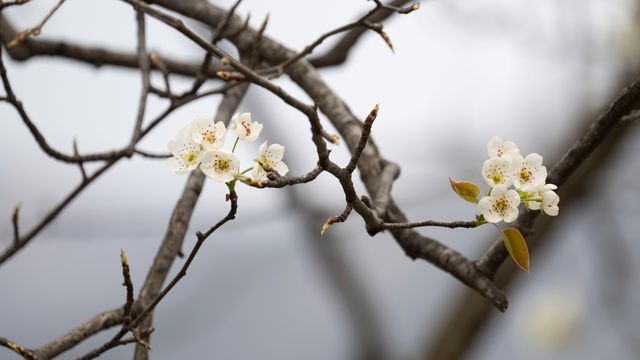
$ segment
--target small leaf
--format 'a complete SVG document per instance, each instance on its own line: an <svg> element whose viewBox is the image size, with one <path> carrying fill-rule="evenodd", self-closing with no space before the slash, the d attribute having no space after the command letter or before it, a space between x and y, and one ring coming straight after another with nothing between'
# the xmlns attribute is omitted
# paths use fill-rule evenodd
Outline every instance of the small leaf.
<svg viewBox="0 0 640 360"><path fill-rule="evenodd" d="M518 229L513 227L509 227L502 231L503 239L506 247L511 257L517 265L525 271L529 273L529 255L527 246L524 238Z"/></svg>
<svg viewBox="0 0 640 360"><path fill-rule="evenodd" d="M478 203L478 196L480 193L480 189L476 184L466 181L462 181L458 182L450 178L449 179L450 183L453 190L463 199L472 203Z"/></svg>

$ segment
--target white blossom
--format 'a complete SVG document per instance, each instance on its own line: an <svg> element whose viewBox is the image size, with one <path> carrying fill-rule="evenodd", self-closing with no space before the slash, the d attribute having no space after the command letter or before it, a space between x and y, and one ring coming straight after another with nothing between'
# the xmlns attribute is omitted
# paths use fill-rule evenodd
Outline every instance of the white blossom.
<svg viewBox="0 0 640 360"><path fill-rule="evenodd" d="M545 184L547 174L546 167L542 165L543 160L542 156L536 153L533 153L528 155L518 163L514 164L513 184L516 189L526 192L529 192Z"/></svg>
<svg viewBox="0 0 640 360"><path fill-rule="evenodd" d="M219 121L214 123L214 119L204 116L197 116L192 123L190 130L192 139L195 143L200 144L207 150L215 150L219 149L223 146L225 139L226 128L223 122Z"/></svg>
<svg viewBox="0 0 640 360"><path fill-rule="evenodd" d="M485 161L482 168L482 173L483 177L488 184L492 187L501 184L507 186L512 185L513 169L511 161L504 158L494 157Z"/></svg>
<svg viewBox="0 0 640 360"><path fill-rule="evenodd" d="M482 215L487 222L492 223L496 223L503 221L510 223L516 219L518 215L518 206L520 203L520 195L514 190L508 190L507 185L499 184L492 188L490 196L483 197L478 203L477 208L478 212Z"/></svg>
<svg viewBox="0 0 640 360"><path fill-rule="evenodd" d="M263 127L263 124L256 122L251 121L251 113L243 113L239 114L236 114L231 118L232 124L231 128L241 140L250 141L256 140L260 133Z"/></svg>
<svg viewBox="0 0 640 360"><path fill-rule="evenodd" d="M495 158L493 157L504 158L510 160L520 155L519 149L514 142L510 141L503 141L499 136L495 136L490 139L487 145L487 151L489 158Z"/></svg>
<svg viewBox="0 0 640 360"><path fill-rule="evenodd" d="M194 142L190 135L190 124L180 131L176 140L173 140L168 143L168 148L173 156L166 160L165 164L173 172L177 174L184 174L196 168L200 162L204 154L204 151L201 145Z"/></svg>
<svg viewBox="0 0 640 360"><path fill-rule="evenodd" d="M207 176L212 179L221 182L227 182L232 181L239 172L239 159L234 154L219 150L214 150L204 153L200 167L201 171Z"/></svg>
<svg viewBox="0 0 640 360"><path fill-rule="evenodd" d="M267 143L266 141L259 147L259 155L253 167L252 171L253 177L259 180L267 180L267 174L263 166L273 169L281 176L285 175L289 170L287 165L282 160L284 153L284 146L277 144L273 144L267 147Z"/></svg>
<svg viewBox="0 0 640 360"><path fill-rule="evenodd" d="M546 214L552 216L557 216L559 210L558 206L559 200L559 196L553 191L557 189L557 186L553 184L546 184L541 186L533 192L527 194L528 198L533 198L535 199L527 202L527 207L532 210L542 210Z"/></svg>

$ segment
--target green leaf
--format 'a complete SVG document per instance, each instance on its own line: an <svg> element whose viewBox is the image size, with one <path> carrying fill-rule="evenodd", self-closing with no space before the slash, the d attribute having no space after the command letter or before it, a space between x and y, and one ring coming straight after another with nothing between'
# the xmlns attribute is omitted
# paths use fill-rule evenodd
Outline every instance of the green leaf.
<svg viewBox="0 0 640 360"><path fill-rule="evenodd" d="M522 269L527 272L529 272L529 255L527 246L524 238L518 229L513 227L510 227L503 230L502 234L505 246L514 262Z"/></svg>
<svg viewBox="0 0 640 360"><path fill-rule="evenodd" d="M459 182L449 178L450 183L453 190L463 199L472 203L476 203L479 201L478 198L480 191L479 187L475 184L470 182L464 181Z"/></svg>

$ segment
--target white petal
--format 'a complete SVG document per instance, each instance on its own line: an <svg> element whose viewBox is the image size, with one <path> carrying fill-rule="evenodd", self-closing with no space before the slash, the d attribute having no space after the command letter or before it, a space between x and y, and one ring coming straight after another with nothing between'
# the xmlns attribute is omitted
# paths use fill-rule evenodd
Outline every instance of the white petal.
<svg viewBox="0 0 640 360"><path fill-rule="evenodd" d="M239 115L238 120L238 121L245 122L251 122L251 113L247 112L248 113L243 113Z"/></svg>
<svg viewBox="0 0 640 360"><path fill-rule="evenodd" d="M169 170L178 175L185 174L191 171L193 169L190 169L188 165L182 161L174 157L169 157L165 162L165 164Z"/></svg>
<svg viewBox="0 0 640 360"><path fill-rule="evenodd" d="M506 194L506 196L509 201L511 206L516 207L520 204L521 200L519 194L514 190L508 190Z"/></svg>
<svg viewBox="0 0 640 360"><path fill-rule="evenodd" d="M491 192L491 197L495 198L498 197L507 192L507 186L506 186L502 184L499 184L495 186ZM516 191L510 190L514 192Z"/></svg>
<svg viewBox="0 0 640 360"><path fill-rule="evenodd" d="M238 123L239 113L237 113L231 118L230 123L230 129L235 132L237 128Z"/></svg>
<svg viewBox="0 0 640 360"><path fill-rule="evenodd" d="M199 115L193 120L194 128L201 129L209 127L213 122L213 118L207 116L201 115Z"/></svg>
<svg viewBox="0 0 640 360"><path fill-rule="evenodd" d="M267 148L267 141L266 141L262 143L259 148L259 153L258 158L262 158L265 157L265 153Z"/></svg>
<svg viewBox="0 0 640 360"><path fill-rule="evenodd" d="M542 194L542 204L545 206L554 206L558 204L560 199L558 195L555 192L551 191L547 191Z"/></svg>
<svg viewBox="0 0 640 360"><path fill-rule="evenodd" d="M495 157L484 161L482 169L482 173L483 177L488 184L488 185L493 186L499 184L511 185L512 179L512 174L511 165L509 161L505 159Z"/></svg>
<svg viewBox="0 0 640 360"><path fill-rule="evenodd" d="M289 170L288 166L283 162L279 161L281 162L278 162L273 165L273 169L280 175L283 176L287 174Z"/></svg>
<svg viewBox="0 0 640 360"><path fill-rule="evenodd" d="M279 144L273 144L268 147L268 148L265 155L270 162L273 163L280 161L283 158L285 147Z"/></svg>
<svg viewBox="0 0 640 360"><path fill-rule="evenodd" d="M266 172L258 163L255 163L253 167L252 172L253 178L260 180L265 180L267 179Z"/></svg>
<svg viewBox="0 0 640 360"><path fill-rule="evenodd" d="M234 179L235 178L231 175L227 173L219 173L215 171L213 167L206 167L202 165L201 165L200 169L206 176L216 181L223 182L228 182Z"/></svg>
<svg viewBox="0 0 640 360"><path fill-rule="evenodd" d="M487 222L494 223L500 222L501 218L496 214L490 211L492 207L492 202L491 197L482 197L478 203L477 208L478 213L482 215Z"/></svg>
<svg viewBox="0 0 640 360"><path fill-rule="evenodd" d="M259 136L263 128L263 124L257 122L253 122L251 126L251 134L244 139L244 140L248 141L252 141L256 140Z"/></svg>
<svg viewBox="0 0 640 360"><path fill-rule="evenodd" d="M528 204L528 208L532 210L539 210L540 208L540 202L536 201L529 201Z"/></svg>
<svg viewBox="0 0 640 360"><path fill-rule="evenodd" d="M505 215L504 220L505 222L510 223L517 219L518 215L518 209L517 207L515 208L508 209Z"/></svg>
<svg viewBox="0 0 640 360"><path fill-rule="evenodd" d="M559 213L559 207L557 206L549 206L547 207L543 207L543 209L544 213L550 216L557 216Z"/></svg>
<svg viewBox="0 0 640 360"><path fill-rule="evenodd" d="M525 162L532 167L541 166L543 162L543 157L540 155L536 153L532 153L528 155L527 155L525 159Z"/></svg>
<svg viewBox="0 0 640 360"><path fill-rule="evenodd" d="M487 144L487 153L490 158L499 156L497 154L498 149L502 146L503 140L498 136L493 136L495 137L491 138Z"/></svg>

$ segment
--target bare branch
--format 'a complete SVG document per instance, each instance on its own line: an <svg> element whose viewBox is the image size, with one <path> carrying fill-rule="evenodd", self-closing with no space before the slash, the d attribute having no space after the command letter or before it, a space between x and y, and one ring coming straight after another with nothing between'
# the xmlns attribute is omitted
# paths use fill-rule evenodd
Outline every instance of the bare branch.
<svg viewBox="0 0 640 360"><path fill-rule="evenodd" d="M20 241L19 220L19 214L21 206L20 202L14 208L12 216L13 233L14 237L13 242L14 240L14 244L18 243Z"/></svg>
<svg viewBox="0 0 640 360"><path fill-rule="evenodd" d="M329 50L319 56L309 59L310 64L316 68L320 68L339 65L345 62L351 50L366 31L367 27L355 27L342 36L338 42ZM384 8L378 8L371 16L367 18L370 22L381 23L395 13L404 13L401 11L391 10ZM411 1L409 0L393 0L388 6L398 7L399 8ZM416 6L412 5L409 8Z"/></svg>
<svg viewBox="0 0 640 360"><path fill-rule="evenodd" d="M0 346L10 349L25 359L32 360L39 360L35 353L31 350L21 345L0 336Z"/></svg>
<svg viewBox="0 0 640 360"><path fill-rule="evenodd" d="M352 156L348 164L345 168L346 171L351 174L355 169L362 153L367 144L371 131L372 126L374 121L377 117L379 109L379 104L376 104L372 111L368 115L363 124L362 130L359 141L352 153Z"/></svg>
<svg viewBox="0 0 640 360"><path fill-rule="evenodd" d="M476 221L462 221L444 222L429 220L425 220L427 221L404 223L383 223L380 228L387 229L406 229L420 227L444 227L453 229L456 228L474 228L478 226Z"/></svg>
<svg viewBox="0 0 640 360"><path fill-rule="evenodd" d="M130 269L127 258L125 252L121 249L120 255L123 277L123 284L126 288L126 301L124 307L123 322L123 326L128 327L131 321L131 312L134 301L134 292L133 285L130 273Z"/></svg>
<svg viewBox="0 0 640 360"><path fill-rule="evenodd" d="M18 61L25 61L33 57L42 56L57 56L72 59L98 67L106 65L118 66L128 68L139 68L139 63L137 54L108 49L100 47L93 47L77 45L63 41L55 41L40 39L27 38L23 44L8 48L8 52L12 58ZM170 73L175 74L192 77L196 74L199 69L199 64L186 62L166 58L158 56L166 66ZM0 37L3 43L6 44L18 35L4 15L0 14ZM214 77L217 71L223 70L223 67L217 62L213 62L207 71L207 76Z"/></svg>
<svg viewBox="0 0 640 360"><path fill-rule="evenodd" d="M146 104L150 86L150 70L151 66L149 56L146 49L146 30L144 13L136 9L137 35L138 46L137 49L139 66L142 74L142 88L139 100L139 106L133 132L128 149L130 153L133 153L135 145L141 136ZM167 91L170 91L169 87L167 82Z"/></svg>
<svg viewBox="0 0 640 360"><path fill-rule="evenodd" d="M13 6L26 4L27 3L32 0L12 0L14 1L9 1L3 2L5 1L0 1L0 10Z"/></svg>
<svg viewBox="0 0 640 360"><path fill-rule="evenodd" d="M11 41L6 46L11 47L22 44L30 35L36 36L40 35L41 31L43 27L46 23L60 7L66 0L59 0L58 2L46 15L36 26L28 29L20 33Z"/></svg>
<svg viewBox="0 0 640 360"><path fill-rule="evenodd" d="M210 52L206 52L203 60L198 71L195 75L195 80L189 93L195 94L202 85L207 80L206 74L206 70L210 68L212 59L212 55ZM230 19L234 16L236 10L240 4L242 0L237 0L234 4L227 13L227 14L221 23L217 27L212 37L211 44L215 45L219 41L224 38L224 32L225 32Z"/></svg>
<svg viewBox="0 0 640 360"><path fill-rule="evenodd" d="M87 181L87 175L86 171L84 167L84 164L82 160L79 160L78 163L79 168L81 172L83 182ZM80 159L79 150L78 152L77 142L75 138L74 139L72 144L73 150L73 154L76 158Z"/></svg>

